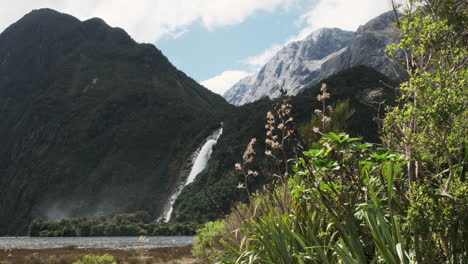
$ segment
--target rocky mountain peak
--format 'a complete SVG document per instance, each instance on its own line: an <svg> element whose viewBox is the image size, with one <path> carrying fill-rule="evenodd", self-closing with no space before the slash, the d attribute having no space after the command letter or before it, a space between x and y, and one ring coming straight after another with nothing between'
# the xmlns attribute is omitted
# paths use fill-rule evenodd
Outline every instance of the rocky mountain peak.
<svg viewBox="0 0 468 264"><path fill-rule="evenodd" d="M396 20L395 13L394 11L388 11L375 18L374 18L358 28L357 33L364 31L375 31L388 30L393 28L393 24ZM401 16L401 13L397 15Z"/></svg>
<svg viewBox="0 0 468 264"><path fill-rule="evenodd" d="M224 97L231 103L238 105L252 102L265 96L275 97L279 96L279 89L283 88L287 90L292 94L296 94L300 89L310 84L309 76L314 75L329 55L338 52L348 45L354 34L353 32L343 30L336 28L322 28L313 32L304 40L292 42L287 45L283 48L256 74L243 79L225 93Z"/></svg>
<svg viewBox="0 0 468 264"><path fill-rule="evenodd" d="M364 65L375 69L393 79L403 78L404 73L400 66L388 59L384 50L390 44L398 41L399 37L393 25L396 19L393 11L389 11L371 20L354 32L345 31L337 28L321 28L316 30L303 40L290 43L278 52L258 73L241 80L224 94L227 101L235 105L239 105L255 101L266 96L274 98L280 95L280 88L286 89L292 95L296 94L301 90L314 84L331 75L355 66Z"/></svg>

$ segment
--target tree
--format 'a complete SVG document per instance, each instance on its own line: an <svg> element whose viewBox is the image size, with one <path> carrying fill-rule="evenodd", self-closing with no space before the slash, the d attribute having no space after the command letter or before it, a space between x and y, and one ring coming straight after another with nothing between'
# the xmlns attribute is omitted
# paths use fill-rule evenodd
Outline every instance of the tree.
<svg viewBox="0 0 468 264"><path fill-rule="evenodd" d="M387 141L392 148L399 148L405 151L408 161L408 176L410 184L429 178L446 192L450 190L451 183L458 174L463 181L465 179L466 155L466 149L468 133L466 123L468 116L467 82L468 78L467 66L468 62L468 19L467 2L462 0L409 0L407 10L404 17L398 24L402 34L402 38L400 42L389 47L390 55L403 54L406 67L410 77L408 81L400 85L400 92L399 105L390 109L385 121L384 130Z"/></svg>
<svg viewBox="0 0 468 264"><path fill-rule="evenodd" d="M390 55L402 55L409 75L409 80L401 85L399 91L401 92L397 106L389 109L384 126L384 136L391 149L402 149L408 159L407 172L409 186L404 233L410 239L417 263L465 263L467 247L466 236L467 209L466 204L468 185L465 178L467 161L466 149L468 140L468 133L466 123L468 119L467 73L468 57L468 2L461 0L409 0L405 16L397 23L403 37L400 42L389 47Z"/></svg>

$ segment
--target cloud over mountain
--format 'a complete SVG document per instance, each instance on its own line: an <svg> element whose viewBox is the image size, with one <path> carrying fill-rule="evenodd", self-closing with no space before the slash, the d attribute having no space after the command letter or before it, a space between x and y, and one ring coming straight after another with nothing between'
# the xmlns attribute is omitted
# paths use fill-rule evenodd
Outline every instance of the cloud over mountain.
<svg viewBox="0 0 468 264"><path fill-rule="evenodd" d="M238 24L258 11L272 12L280 8L285 10L300 0L258 0L254 1L248 0L193 0L189 1L181 0L138 0L134 1L116 0L84 0L78 1L44 0L26 1L22 0L13 2L5 0L0 0L0 22L0 31L2 31L19 17L35 8L47 7L71 14L83 20L95 17L99 17L107 21L110 25L123 28L135 39L140 42L154 42L163 37L176 37L186 31L188 26L194 23L201 23L206 29L213 29L221 26Z"/></svg>
<svg viewBox="0 0 468 264"><path fill-rule="evenodd" d="M201 82L202 85L214 92L218 94L222 95L239 80L251 74L245 71L225 71L220 74L214 77L207 80Z"/></svg>

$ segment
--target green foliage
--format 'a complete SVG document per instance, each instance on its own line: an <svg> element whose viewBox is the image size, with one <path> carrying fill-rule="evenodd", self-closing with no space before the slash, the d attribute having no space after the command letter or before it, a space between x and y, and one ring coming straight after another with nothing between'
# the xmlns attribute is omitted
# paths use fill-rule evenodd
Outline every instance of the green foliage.
<svg viewBox="0 0 468 264"><path fill-rule="evenodd" d="M400 27L403 37L399 43L389 46L390 54L404 53L410 79L400 86L401 95L399 99L399 105L391 109L385 120L385 135L390 146L395 149L401 149L409 157L408 176L411 181L423 181L429 177L446 192L450 191L450 186L455 177L465 177L466 169L465 149L468 136L466 121L468 117L468 105L467 90L468 70L466 66L466 58L468 57L467 34L468 9L466 1L450 0L438 0L422 1L416 0L409 3L416 5L424 3L424 7L420 7L415 10L407 10L405 18L400 21Z"/></svg>
<svg viewBox="0 0 468 264"><path fill-rule="evenodd" d="M410 189L408 193L408 206L403 225L405 234L418 263L466 263L468 242L466 229L467 199L466 165L467 157L466 150L468 139L466 121L468 117L468 106L467 89L468 71L466 66L468 55L467 36L468 7L466 1L450 0L435 0L425 1L414 0L409 1L415 8L406 11L406 17L400 21L400 27L403 37L400 42L389 47L390 54L405 54L405 63L411 79L400 86L401 95L398 106L391 108L385 120L384 135L389 146L405 153L408 159L407 173Z"/></svg>
<svg viewBox="0 0 468 264"><path fill-rule="evenodd" d="M73 264L117 264L117 263L114 258L114 257L108 254L106 254L101 256L91 255L86 255L80 260L75 261Z"/></svg>
<svg viewBox="0 0 468 264"><path fill-rule="evenodd" d="M225 237L226 233L225 220L218 220L213 222L208 222L201 228L197 232L192 251L194 256L200 259L207 261L211 258L214 258L216 253L222 248L221 245L220 240Z"/></svg>
<svg viewBox="0 0 468 264"><path fill-rule="evenodd" d="M409 0L410 4L425 4L407 13L405 18L399 22L403 35L401 42L390 47L390 52L398 52L406 57L410 79L400 87L401 95L397 105L391 109L385 120L385 132L384 137L390 148L378 148L342 133L327 133L316 143L312 141L311 148L296 158L295 173L288 183L273 187L264 196L272 203L257 203L255 198L246 206L250 216L235 224L228 224L235 211L226 219L227 230L241 230L242 238L222 242L226 249L218 255L219 263L441 263L466 263L468 259L467 213L466 150L467 134L466 130L467 110L466 84L467 76L466 64L468 56L466 27L468 19L466 1L450 0L433 0L427 1ZM278 199L278 191L291 194L288 199ZM323 119L315 118L314 125L324 124Z"/></svg>
<svg viewBox="0 0 468 264"><path fill-rule="evenodd" d="M338 133L346 130L346 126L348 121L350 117L354 114L355 110L351 108L349 100L345 100L336 103L329 108L325 108L324 115L329 117L331 121L324 123L322 122L323 117L319 115L314 115L309 122L302 124L299 128L299 132L302 137L306 142L308 146L309 145L319 140L321 135L317 132L314 132L314 128L325 134L329 132L333 132Z"/></svg>
<svg viewBox="0 0 468 264"><path fill-rule="evenodd" d="M454 181L450 195L442 194L428 182L413 186L410 191L411 199L404 225L405 233L412 238L420 263L441 263L448 260L455 262L460 259L466 258L466 254L468 247L468 241L466 228L468 221L468 183L464 182Z"/></svg>
<svg viewBox="0 0 468 264"><path fill-rule="evenodd" d="M221 122L225 112L234 109L222 97L211 92L175 68L154 45L136 43L121 29L112 28L99 18L82 22L71 16L47 9L40 9L30 13L4 31L0 37L0 57L9 56L0 67L0 103L2 110L0 126L0 235L24 234L33 217L54 217L53 212L59 212L58 217L92 216L101 213L106 215L143 210L157 214L163 209L164 203L179 183L180 168L198 146ZM136 232L135 226L129 226L128 231ZM103 233L99 228L95 228L95 233Z"/></svg>
<svg viewBox="0 0 468 264"><path fill-rule="evenodd" d="M0 37L0 57L5 58L0 66L0 104L2 111L0 123L0 235L26 234L27 227L35 217L55 217L48 212L61 212L56 218L90 216L101 213L107 215L143 209L156 215L162 210L163 204L155 201L165 201L182 179L178 179L180 168L202 140L224 120L225 132L215 148L207 170L201 174L193 185L183 191L174 211L175 220L203 222L225 215L236 201L245 201L247 197L234 188L240 176L233 170L233 166L249 138L256 135L262 141L264 114L273 102L267 99L236 109L176 69L154 45L136 43L123 30L109 27L100 18L82 22L73 17L46 8L32 12L5 30ZM351 135L362 136L372 141L378 141L377 128L373 123L374 109L360 100L364 89L385 87L380 82L391 83L386 77L368 68L361 67L345 71L326 80L337 101L348 98L356 111L348 126ZM112 225L85 225L79 229L44 231L42 235L83 235L111 233L118 229L139 233L136 225ZM314 92L320 88L314 86L292 99L298 107L294 118L302 122L310 119L310 114L316 106ZM258 177L251 186L259 187L272 179ZM262 166L261 159L256 164Z"/></svg>
<svg viewBox="0 0 468 264"><path fill-rule="evenodd" d="M238 162L251 138L255 137L257 141L255 149L257 154L251 166L252 170L260 171L270 165L264 156L265 146L265 130L264 125L266 121L265 114L273 108L280 101L265 98L256 102L241 106L225 117L224 132L214 149L206 170L199 174L195 182L184 189L176 201L173 218L177 221L194 221L201 222L212 221L225 216L238 201L248 201L245 192L236 188L239 182L244 182L243 175L234 169L234 165ZM397 85L383 75L368 67L356 67L339 73L324 80L332 96L329 101L331 105L337 105L341 102L349 101L349 105L353 107L354 113L346 122L346 131L353 136L359 136L370 142L379 142L378 127L373 120L378 113L376 106L364 100L370 91L379 91L380 96L374 100L392 102L394 90L388 87ZM292 116L299 125L309 122L315 109L321 109L322 105L315 99L322 85L318 84L303 90L299 95L289 97L293 106ZM250 178L249 184L253 192L265 184L271 182L271 178L261 174L257 177Z"/></svg>
<svg viewBox="0 0 468 264"><path fill-rule="evenodd" d="M118 214L111 217L89 217L66 219L58 221L46 221L41 219L37 219L32 222L29 228L29 236L52 237L57 237L96 236L130 236L151 235L155 236L160 235L170 236L181 235L194 235L196 230L200 225L191 222L181 223L154 224L151 216L147 212L140 211L128 214Z"/></svg>
<svg viewBox="0 0 468 264"><path fill-rule="evenodd" d="M263 194L270 203L254 203L249 206L259 215L252 218L242 226L244 238L239 244L225 243L226 250L220 254L221 263L336 263L342 261L346 263L366 263L370 262L401 263L410 263L400 227L401 198L395 191L401 182L402 164L402 157L387 151L377 149L370 144L362 144L358 138L352 138L345 134L328 133L309 151L304 152L304 156L297 161L295 169L295 176L289 180L288 185L277 186L274 193L292 193L287 200L273 194Z"/></svg>
<svg viewBox="0 0 468 264"><path fill-rule="evenodd" d="M393 107L385 120L385 139L390 148L378 148L342 133L328 133L296 159L295 176L289 179L288 185L279 185L266 195L272 202L259 204L253 199L247 207L258 214L240 223L243 238L236 243L224 242L225 250L219 254L220 263L460 263L468 262L467 248L468 238L466 229L468 208L466 174L467 110L466 85L467 75L466 64L468 56L466 27L468 19L466 1L446 0L415 1L409 0L410 4L425 4L407 13L405 18L399 23L403 34L403 40L389 48L391 52L398 52L406 56L410 79L400 87L401 95L397 106ZM291 194L290 200L271 199L278 189ZM323 130L324 121L315 118L315 126L321 122Z"/></svg>

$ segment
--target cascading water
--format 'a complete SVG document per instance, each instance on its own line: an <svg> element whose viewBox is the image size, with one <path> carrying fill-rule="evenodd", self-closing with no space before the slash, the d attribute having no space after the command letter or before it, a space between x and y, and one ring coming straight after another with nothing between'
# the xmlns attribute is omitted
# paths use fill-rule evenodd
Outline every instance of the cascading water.
<svg viewBox="0 0 468 264"><path fill-rule="evenodd" d="M205 169L206 165L211 156L213 149L213 147L217 142L223 131L223 127L222 126L218 129L206 139L206 141L201 147L196 150L193 156L192 163L193 164L189 174L185 181L181 184L171 196L168 201L161 216L155 221L159 223L169 221L173 210L173 206L178 196L181 192L185 186L193 182L198 174Z"/></svg>

